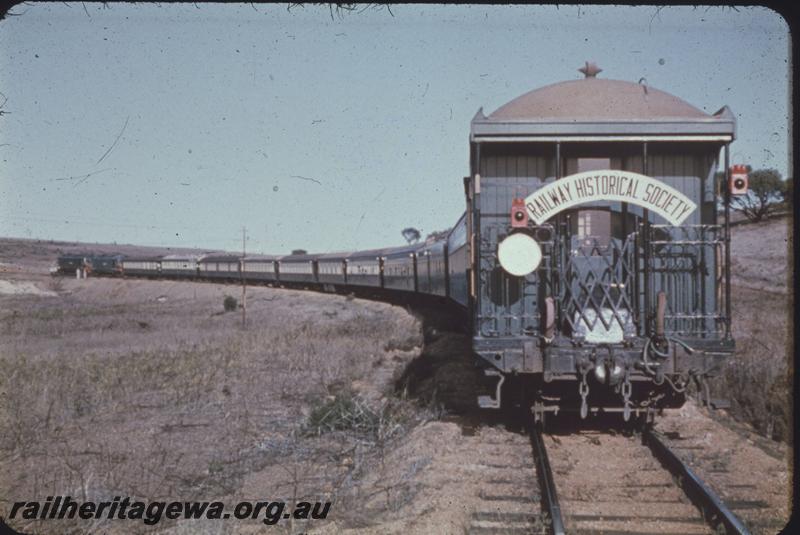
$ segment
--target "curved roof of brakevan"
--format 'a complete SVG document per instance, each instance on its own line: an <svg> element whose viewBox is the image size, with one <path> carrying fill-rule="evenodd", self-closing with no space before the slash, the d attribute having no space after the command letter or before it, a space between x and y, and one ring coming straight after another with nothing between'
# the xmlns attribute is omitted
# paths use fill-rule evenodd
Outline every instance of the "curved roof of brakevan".
<svg viewBox="0 0 800 535"><path fill-rule="evenodd" d="M716 136L718 142L735 139L736 120L730 109L726 105L714 114L709 114L671 94L647 85L643 78L640 83L618 80L596 78L601 69L588 62L581 70L586 78L561 82L535 89L512 100L486 116L481 108L472 121L472 137L485 139L527 136L626 135L693 135Z"/></svg>
<svg viewBox="0 0 800 535"><path fill-rule="evenodd" d="M550 118L566 118L574 120L585 118L613 120L618 119L629 119L650 120L660 118L710 118L711 116L679 98L658 89L631 82L590 77L584 79L561 82L533 90L505 104L489 115L490 119L516 120Z"/></svg>

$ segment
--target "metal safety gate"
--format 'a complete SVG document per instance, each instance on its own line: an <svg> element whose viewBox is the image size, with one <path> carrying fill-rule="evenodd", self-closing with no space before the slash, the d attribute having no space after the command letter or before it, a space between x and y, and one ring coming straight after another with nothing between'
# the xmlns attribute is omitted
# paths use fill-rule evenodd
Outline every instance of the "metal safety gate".
<svg viewBox="0 0 800 535"><path fill-rule="evenodd" d="M545 279L549 280L549 289L557 298L557 323L561 335L594 343L617 343L634 336L651 336L655 329L658 295L664 293L663 327L666 334L695 338L720 338L724 333L726 319L724 315L724 243L722 227L718 225L671 226L667 225L640 225L638 231L629 234L624 239L593 236L578 237L571 234L562 226L554 242L549 265L543 266Z"/></svg>
<svg viewBox="0 0 800 535"><path fill-rule="evenodd" d="M579 237L563 233L557 242L560 267L554 272L560 279L556 285L559 290L558 322L564 335L596 343L615 343L637 334L639 304L637 278L639 262L637 234L632 232L625 240L592 236Z"/></svg>

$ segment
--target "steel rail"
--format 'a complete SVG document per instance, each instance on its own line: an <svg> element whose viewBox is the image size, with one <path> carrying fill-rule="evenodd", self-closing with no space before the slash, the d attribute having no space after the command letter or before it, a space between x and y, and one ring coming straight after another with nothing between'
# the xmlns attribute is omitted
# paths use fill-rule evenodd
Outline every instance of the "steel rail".
<svg viewBox="0 0 800 535"><path fill-rule="evenodd" d="M666 446L657 433L650 428L646 428L643 432L643 440L651 449L658 460L677 478L682 489L687 495L701 510L705 519L709 522L724 526L726 535L740 534L749 535L750 533L741 520L731 512L714 491L710 488L683 462ZM711 517L707 516L710 511Z"/></svg>
<svg viewBox="0 0 800 535"><path fill-rule="evenodd" d="M536 465L538 478L544 502L551 520L551 530L554 535L564 535L565 531L563 522L556 488L546 450L542 437L541 423L538 423L533 425L530 431L530 438Z"/></svg>

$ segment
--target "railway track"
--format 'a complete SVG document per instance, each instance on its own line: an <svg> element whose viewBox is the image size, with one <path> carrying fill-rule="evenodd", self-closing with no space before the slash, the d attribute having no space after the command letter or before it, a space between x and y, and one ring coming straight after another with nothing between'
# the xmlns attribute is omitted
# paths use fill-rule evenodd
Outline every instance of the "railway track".
<svg viewBox="0 0 800 535"><path fill-rule="evenodd" d="M481 464L482 473L484 477L478 508L472 513L468 530L469 535L488 535L493 534L514 535L549 534L549 518L547 512L541 508L542 500L536 484L537 469L530 452L530 444L523 433L504 433L490 444L493 455L484 459Z"/></svg>
<svg viewBox="0 0 800 535"><path fill-rule="evenodd" d="M762 447L770 444L760 444L724 425L710 431L692 418L682 418L672 415L659 419L657 428L663 441L671 451L677 453L703 481L717 491L722 500L753 534L770 535L781 532L789 519L791 487L784 454L777 451L770 452Z"/></svg>
<svg viewBox="0 0 800 535"><path fill-rule="evenodd" d="M747 527L723 502L667 445L659 434L647 428L641 435L585 431L561 435L548 435L553 444L549 456L540 426L530 429L530 439L540 491L541 505L531 513L547 519L547 532L557 535L599 533L614 535L642 534L681 535L724 533L728 535L750 533ZM494 533L511 533L499 530Z"/></svg>

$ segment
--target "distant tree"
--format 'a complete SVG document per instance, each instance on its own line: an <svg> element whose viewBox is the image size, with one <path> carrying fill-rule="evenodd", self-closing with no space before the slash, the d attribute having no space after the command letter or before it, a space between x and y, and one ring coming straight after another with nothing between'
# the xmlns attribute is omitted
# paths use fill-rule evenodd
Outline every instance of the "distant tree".
<svg viewBox="0 0 800 535"><path fill-rule="evenodd" d="M307 251L303 249L295 249L291 251L292 256L293 255L303 255L307 254Z"/></svg>
<svg viewBox="0 0 800 535"><path fill-rule="evenodd" d="M418 242L421 238L421 234L419 230L413 227L409 227L402 230L401 233L404 238L409 244Z"/></svg>
<svg viewBox="0 0 800 535"><path fill-rule="evenodd" d="M439 231L434 231L428 234L425 241L436 241L442 239L446 237L450 231L450 228Z"/></svg>
<svg viewBox="0 0 800 535"><path fill-rule="evenodd" d="M731 208L741 212L751 221L756 222L761 221L775 211L779 203L788 199L789 184L783 180L780 173L774 169L757 169L749 172L749 189L746 195L731 196Z"/></svg>

